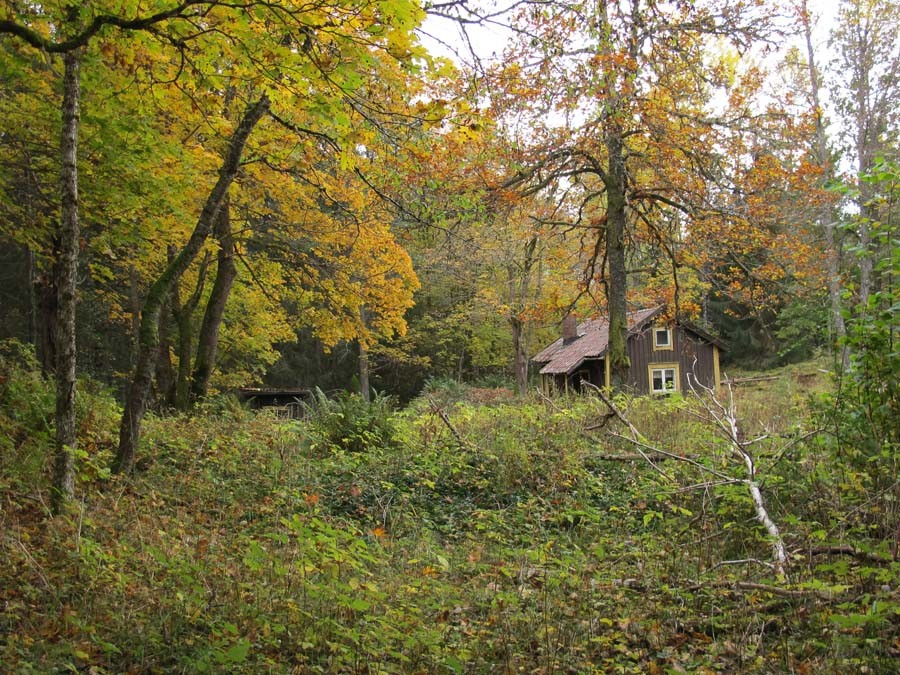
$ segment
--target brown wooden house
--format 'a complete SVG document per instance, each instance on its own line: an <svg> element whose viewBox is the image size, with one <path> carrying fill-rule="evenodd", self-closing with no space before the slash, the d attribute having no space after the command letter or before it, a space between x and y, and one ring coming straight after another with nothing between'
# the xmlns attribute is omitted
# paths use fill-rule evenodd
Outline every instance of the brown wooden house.
<svg viewBox="0 0 900 675"><path fill-rule="evenodd" d="M661 394L673 391L690 392L689 377L707 387L718 387L720 381L719 352L724 346L721 341L698 328L683 323L662 321L663 307L629 312L627 346L630 363L627 386L638 393ZM542 388L547 392L577 392L582 390L582 381L601 387L608 386L611 377L608 357L609 323L607 317L577 323L570 314L563 322L563 335L531 359L541 367Z"/></svg>

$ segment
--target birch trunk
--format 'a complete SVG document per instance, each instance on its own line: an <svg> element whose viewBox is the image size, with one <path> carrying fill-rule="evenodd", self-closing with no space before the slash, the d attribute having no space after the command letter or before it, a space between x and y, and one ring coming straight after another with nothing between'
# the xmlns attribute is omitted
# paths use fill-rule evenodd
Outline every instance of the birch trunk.
<svg viewBox="0 0 900 675"><path fill-rule="evenodd" d="M79 125L80 83L80 57L78 51L69 51L64 56L64 88L62 109L61 160L61 214L59 238L59 260L55 267L57 298L56 304L57 316L55 339L55 368L56 390L55 417L56 424L55 455L52 490L52 511L58 514L74 495L74 450L76 445L75 422L76 370L76 333L75 329L77 268L79 249L78 182L77 165L77 140Z"/></svg>
<svg viewBox="0 0 900 675"><path fill-rule="evenodd" d="M846 335L846 328L842 311L842 288L840 273L840 257L836 243L835 230L839 217L833 206L822 208L819 218L824 231L831 321L834 341L840 351L842 372L846 371L849 365L849 353L842 340ZM801 18L807 51L811 102L815 110L816 154L816 161L823 171L823 179L833 178L833 170L829 157L820 92L820 77L815 58L815 52L812 41L812 28L806 0L802 0L801 9Z"/></svg>
<svg viewBox="0 0 900 675"><path fill-rule="evenodd" d="M740 442L740 435L732 397L725 415L725 420L730 437L732 450L744 463L747 473L745 483L752 499L757 520L762 524L772 542L773 556L773 564L776 574L784 576L787 563L787 553L780 530L770 516L756 478L756 469L753 457L746 447Z"/></svg>

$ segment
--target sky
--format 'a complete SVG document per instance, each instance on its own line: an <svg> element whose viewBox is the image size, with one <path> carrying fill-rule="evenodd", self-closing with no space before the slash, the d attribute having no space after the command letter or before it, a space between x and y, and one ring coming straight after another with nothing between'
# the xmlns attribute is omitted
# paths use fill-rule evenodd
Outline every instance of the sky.
<svg viewBox="0 0 900 675"><path fill-rule="evenodd" d="M505 25L506 19L502 16L481 24L464 24L429 14L420 31L420 37L427 48L434 54L447 57L468 68L478 61L485 68L502 57L504 49L513 36L513 32ZM820 71L825 71L834 54L828 43L829 32L836 23L840 0L807 0L810 12L818 19L814 27L813 41L817 65ZM796 46L805 60L807 51L802 34L798 31L789 31L780 49L765 56L757 55L753 57L772 73L790 48ZM820 93L826 110L826 117L833 121L829 133L834 138L840 135L839 129L833 127L834 120L839 117L832 112L832 103L829 96L829 87L825 86ZM489 11L496 11L498 7L513 5L516 0L473 0L473 5L485 4ZM795 0L776 0L785 16L792 16L791 6Z"/></svg>
<svg viewBox="0 0 900 675"><path fill-rule="evenodd" d="M513 35L512 31L503 25L503 17L480 24L468 24L464 26L457 22L430 14L423 25L420 34L424 43L432 53L450 58L461 64L471 65L473 61L473 54L485 65L500 58L506 45ZM838 0L808 0L810 11L820 18L814 36L815 46L825 57L818 60L830 59L828 48L828 32L836 21L839 4ZM785 48L794 42L805 51L805 46L799 42L803 38L798 34L792 34L785 42ZM503 4L504 0L489 0L485 3L491 8ZM792 3L786 0L781 0L779 4L783 7L784 12L788 13ZM507 5L513 0L505 0Z"/></svg>

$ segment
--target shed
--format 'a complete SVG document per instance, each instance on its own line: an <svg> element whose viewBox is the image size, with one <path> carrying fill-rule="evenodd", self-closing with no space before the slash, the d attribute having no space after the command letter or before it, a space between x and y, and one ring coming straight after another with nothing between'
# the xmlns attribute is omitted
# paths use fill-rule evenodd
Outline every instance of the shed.
<svg viewBox="0 0 900 675"><path fill-rule="evenodd" d="M313 393L307 389L244 388L240 388L234 392L242 402L246 403L252 410L275 409L282 417L297 418L303 417L304 403L310 400Z"/></svg>
<svg viewBox="0 0 900 675"><path fill-rule="evenodd" d="M680 321L663 320L664 306L628 313L627 347L630 364L626 385L636 392L646 394L662 394L674 391L689 391L688 375L704 386L717 388L720 382L719 354L725 345L717 338L697 327ZM531 359L539 366L544 392L577 392L582 390L584 381L601 388L610 384L610 368L607 356L609 341L609 321L607 316L578 323L569 315L563 322L563 335Z"/></svg>

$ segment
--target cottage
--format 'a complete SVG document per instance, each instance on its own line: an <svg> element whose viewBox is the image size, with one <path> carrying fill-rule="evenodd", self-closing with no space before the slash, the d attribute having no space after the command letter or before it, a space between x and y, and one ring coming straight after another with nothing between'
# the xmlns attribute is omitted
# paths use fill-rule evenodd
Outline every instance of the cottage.
<svg viewBox="0 0 900 675"><path fill-rule="evenodd" d="M671 391L691 391L687 376L707 387L717 387L720 381L719 353L723 346L721 341L698 328L681 322L666 322L662 320L663 306L628 313L627 349L630 361L627 385L638 393L665 393ZM535 356L532 361L541 367L540 371L543 391L581 391L583 381L599 387L607 386L610 381L610 368L607 356L609 337L609 322L607 318L589 320L578 324L570 314L563 322L563 335Z"/></svg>

